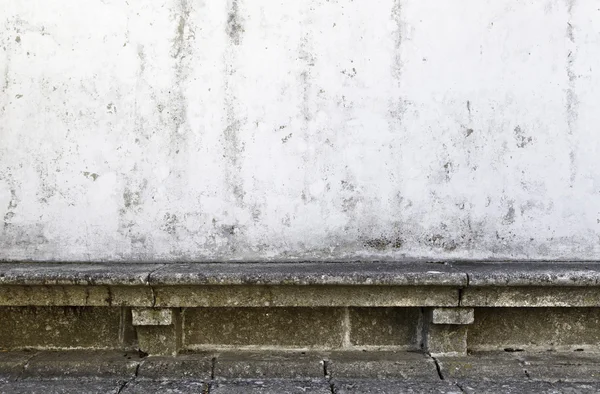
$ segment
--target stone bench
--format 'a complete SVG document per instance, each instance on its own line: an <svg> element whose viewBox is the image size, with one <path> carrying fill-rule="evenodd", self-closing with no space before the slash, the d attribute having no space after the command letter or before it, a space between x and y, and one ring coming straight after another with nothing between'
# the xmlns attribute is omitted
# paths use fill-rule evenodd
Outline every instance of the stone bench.
<svg viewBox="0 0 600 394"><path fill-rule="evenodd" d="M394 332L394 321L413 320L416 344L434 354L466 353L469 328L481 314L484 325L503 316L512 316L523 308L600 308L600 264L591 262L336 262L248 263L122 264L79 263L0 263L0 306L14 312L20 308L88 308L80 310L109 312L94 307L111 307L119 312L119 339L126 342L129 336L144 351L152 353L173 353L183 349L210 347L210 343L185 345L184 336L194 337L199 331L186 331L186 327L200 327L202 321L220 331L225 324L250 325L258 319L257 329L273 330L261 315L270 314L274 320L314 319L314 323L336 333L338 339L322 341L314 346L340 348L402 346L392 338L372 343L354 338L360 333L368 338L369 318L373 326L382 325ZM277 338L267 338L266 345L250 338L254 334L248 333L248 346L280 346ZM244 347L243 333L228 345ZM309 337L299 341L300 346L311 347ZM326 323L328 310L336 324ZM10 344L9 348L18 347L18 340ZM480 338L477 346L486 347Z"/></svg>

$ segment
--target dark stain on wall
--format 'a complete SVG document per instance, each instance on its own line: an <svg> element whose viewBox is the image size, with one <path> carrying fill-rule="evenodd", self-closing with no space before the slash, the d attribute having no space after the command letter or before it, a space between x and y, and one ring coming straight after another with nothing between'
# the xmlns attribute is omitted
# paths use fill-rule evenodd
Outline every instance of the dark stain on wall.
<svg viewBox="0 0 600 394"><path fill-rule="evenodd" d="M232 82L232 76L237 72L237 47L241 44L243 31L242 20L240 14L240 0L230 0L228 7L226 33L229 39L229 45L225 53L224 97L225 121L225 128L222 134L223 150L224 148L223 156L225 160L225 179L226 185L232 194L237 205L240 206L245 206L244 200L245 196L244 183L241 175L243 163L243 159L242 154L245 149L244 144L240 137L242 126L244 122L239 113L239 105L235 86Z"/></svg>
<svg viewBox="0 0 600 394"><path fill-rule="evenodd" d="M573 69L573 66L576 59L576 55L575 51L576 47L574 27L571 22L572 16L572 11L575 1L573 0L567 0L567 7L569 18L566 28L566 36L572 49L568 52L566 64L566 71L568 79L568 86L566 94L566 103L567 123L568 133L571 139L575 129L578 117L578 98L575 90L577 77ZM575 180L577 170L576 165L576 159L573 147L570 147L571 151L569 156L570 164L570 186L572 187Z"/></svg>
<svg viewBox="0 0 600 394"><path fill-rule="evenodd" d="M239 0L232 0L229 9L227 19L227 33L231 41L235 45L240 45L242 38L244 30L241 17L239 13Z"/></svg>
<svg viewBox="0 0 600 394"><path fill-rule="evenodd" d="M525 147L532 142L532 137L528 136L527 137L519 125L514 128L514 135L517 142L517 147L519 148L523 148Z"/></svg>
<svg viewBox="0 0 600 394"><path fill-rule="evenodd" d="M18 204L18 200L16 192L17 191L13 188L10 189L11 197L7 207L7 211L3 218L3 225L5 229L11 224L11 220L15 215L15 214L14 210L17 208Z"/></svg>

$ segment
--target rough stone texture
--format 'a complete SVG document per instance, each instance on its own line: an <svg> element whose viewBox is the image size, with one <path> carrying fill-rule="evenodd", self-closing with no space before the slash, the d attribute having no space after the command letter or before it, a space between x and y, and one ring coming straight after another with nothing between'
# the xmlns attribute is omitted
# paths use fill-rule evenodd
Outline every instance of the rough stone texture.
<svg viewBox="0 0 600 394"><path fill-rule="evenodd" d="M588 286L597 287L600 282L600 265L596 262L538 262L534 261L514 262L486 262L474 264L467 262L456 262L451 264L452 268L469 276L469 286L476 287L485 287L510 286L514 287L525 286L541 287L546 286L564 286L568 287L579 286Z"/></svg>
<svg viewBox="0 0 600 394"><path fill-rule="evenodd" d="M408 349L418 349L420 345L421 334L420 331L421 312L420 308L349 308L350 338L350 344L354 346L399 346Z"/></svg>
<svg viewBox="0 0 600 394"><path fill-rule="evenodd" d="M170 311L172 324L170 325L151 326L145 325L135 326L135 329L140 350L153 355L176 355L182 348L182 325L180 309L174 309Z"/></svg>
<svg viewBox="0 0 600 394"><path fill-rule="evenodd" d="M127 380L131 379L135 376L137 368L142 359L138 352L122 352L118 353L113 351L65 351L63 352L40 352L30 359L23 371L22 377L38 379L57 378L66 379L86 377L107 378L119 378L123 380Z"/></svg>
<svg viewBox="0 0 600 394"><path fill-rule="evenodd" d="M47 381L31 380L11 382L0 382L0 393L5 394L79 394L83 393L90 394L117 394L123 385L123 381L90 379L78 379L76 380L61 380Z"/></svg>
<svg viewBox="0 0 600 394"><path fill-rule="evenodd" d="M309 307L322 306L451 306L458 306L458 289L450 287L411 287L389 286L241 286L208 286L162 286L153 288L157 307L177 307L184 306L201 307L219 307L223 306L248 307L283 306Z"/></svg>
<svg viewBox="0 0 600 394"><path fill-rule="evenodd" d="M28 306L32 305L39 306L151 306L153 302L152 288L139 286L133 287L121 286L117 287L107 286L91 286L33 285L10 285L4 286L0 285L0 306Z"/></svg>
<svg viewBox="0 0 600 394"><path fill-rule="evenodd" d="M600 383L577 382L579 383L553 383L553 388L556 390L552 393L569 394L597 394L600 390Z"/></svg>
<svg viewBox="0 0 600 394"><path fill-rule="evenodd" d="M313 347L336 348L342 346L344 335L343 324L344 310L340 308L185 308L183 314L183 324L184 348L198 348L204 345L247 346L270 346L308 348Z"/></svg>
<svg viewBox="0 0 600 394"><path fill-rule="evenodd" d="M0 285L90 285L96 286L101 285L116 286L120 285L137 286L148 284L149 275L154 271L164 266L159 264L106 264L96 262L92 263L15 263L0 263Z"/></svg>
<svg viewBox="0 0 600 394"><path fill-rule="evenodd" d="M547 353L516 353L529 377L533 380L552 382L563 382L567 381L576 382L600 382L600 361L597 353L592 354L581 352L575 352L563 353L549 352Z"/></svg>
<svg viewBox="0 0 600 394"><path fill-rule="evenodd" d="M528 378L523 367L519 361L512 353L500 352L495 352L491 353L479 353L467 356L454 357L450 356L441 356L436 358L440 369L441 374L445 380L454 381L495 381L499 382L510 381L526 381Z"/></svg>
<svg viewBox="0 0 600 394"><path fill-rule="evenodd" d="M140 350L153 355L175 355L181 350L181 336L178 329L174 324L170 326L140 326L136 327L136 331Z"/></svg>
<svg viewBox="0 0 600 394"><path fill-rule="evenodd" d="M600 307L600 288L580 287L547 287L500 287L480 288L470 287L463 290L460 305L465 306L501 307Z"/></svg>
<svg viewBox="0 0 600 394"><path fill-rule="evenodd" d="M432 313L431 320L431 324L440 324L461 325L472 324L474 320L474 312L473 308L435 308L430 312Z"/></svg>
<svg viewBox="0 0 600 394"><path fill-rule="evenodd" d="M210 394L302 394L306 393L325 394L331 394L330 384L325 380L305 381L275 380L256 380L254 381L224 382L216 382L211 385Z"/></svg>
<svg viewBox="0 0 600 394"><path fill-rule="evenodd" d="M471 381L469 382L462 382L458 384L466 394L496 394L500 393L509 394L521 394L525 393L548 394L559 394L564 392L549 383L543 382L505 382ZM580 392L576 390L576 393L585 393L585 391Z"/></svg>
<svg viewBox="0 0 600 394"><path fill-rule="evenodd" d="M29 360L37 353L33 351L26 351L22 352L0 352L0 381L5 380L14 380L20 376L21 376L24 367L28 360Z"/></svg>
<svg viewBox="0 0 600 394"><path fill-rule="evenodd" d="M456 355L466 354L467 350L467 337L470 326L462 325L434 324L428 324L425 333L424 344L428 352L435 355L450 354L458 354Z"/></svg>
<svg viewBox="0 0 600 394"><path fill-rule="evenodd" d="M372 351L370 352L334 352L327 356L327 373L333 378L358 378L387 379L402 379L411 380L434 381L439 379L434 362L430 357L421 353Z"/></svg>
<svg viewBox="0 0 600 394"><path fill-rule="evenodd" d="M190 355L177 355L176 357L150 356L145 358L138 371L138 379L163 380L180 380L193 379L207 381L211 379L213 364L213 359L216 355L212 353L202 353Z"/></svg>
<svg viewBox="0 0 600 394"><path fill-rule="evenodd" d="M348 379L340 380L335 379L333 384L336 394L347 394L351 393L362 394L395 394L399 393L408 394L419 394L423 393L440 394L463 394L460 388L447 382L437 381L439 382L413 382L401 380L361 380L357 379L349 380Z"/></svg>
<svg viewBox="0 0 600 394"><path fill-rule="evenodd" d="M430 306L434 305L453 306L458 306L458 289L451 287L411 287L389 286L332 286L326 287L308 286L288 287L281 286L272 288L273 305L292 306L420 306Z"/></svg>
<svg viewBox="0 0 600 394"><path fill-rule="evenodd" d="M465 286L467 282L466 275L453 269L447 264L423 262L383 262L379 261L363 262L334 262L328 263L307 261L300 264L280 263L266 263L250 262L246 263L178 264L171 264L150 274L149 280L152 285L221 285L225 284L248 285L323 285L327 284L338 285L386 285L409 286L417 285L428 286Z"/></svg>
<svg viewBox="0 0 600 394"><path fill-rule="evenodd" d="M132 322L134 326L165 326L172 325L174 322L173 309L144 308L142 309L138 308L134 308L132 311Z"/></svg>
<svg viewBox="0 0 600 394"><path fill-rule="evenodd" d="M600 345L600 308L477 308L475 315L475 323L469 327L469 334L468 345L471 350L490 350L507 348L537 350L561 349L565 350L581 348L588 349L598 349Z"/></svg>
<svg viewBox="0 0 600 394"><path fill-rule="evenodd" d="M185 380L165 381L157 381L137 380L126 385L119 393L120 394L130 393L133 394L145 394L149 393L162 394L205 394L209 393L208 388L208 383L200 381L183 379Z"/></svg>
<svg viewBox="0 0 600 394"><path fill-rule="evenodd" d="M214 379L261 379L276 378L295 379L322 378L324 375L323 356L315 353L295 352L227 352L223 353L219 353L216 360L214 370Z"/></svg>
<svg viewBox="0 0 600 394"><path fill-rule="evenodd" d="M12 349L35 348L41 349L52 348L97 348L116 349L130 346L127 341L121 308L55 307L2 307L0 311L0 349Z"/></svg>
<svg viewBox="0 0 600 394"><path fill-rule="evenodd" d="M320 0L291 2L255 1L204 2L168 0L150 5L142 1L58 0L35 7L21 0L3 0L0 42L0 260L169 261L217 259L286 259L372 257L595 259L600 253L597 203L600 174L597 169L600 80L597 0L562 1L440 1L378 0L369 3Z"/></svg>

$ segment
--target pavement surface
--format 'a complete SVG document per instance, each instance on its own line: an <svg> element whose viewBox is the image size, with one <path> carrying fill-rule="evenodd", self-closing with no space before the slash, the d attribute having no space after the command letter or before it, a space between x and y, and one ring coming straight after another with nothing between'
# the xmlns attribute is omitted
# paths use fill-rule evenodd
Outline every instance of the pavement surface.
<svg viewBox="0 0 600 394"><path fill-rule="evenodd" d="M600 393L600 354L584 352L557 353L501 352L480 353L463 356L434 358L423 353L382 351L376 352L349 351L345 352L209 352L171 357L150 357L134 352L95 351L31 352L0 352L0 393L257 393L266 394L307 393L570 393Z"/></svg>

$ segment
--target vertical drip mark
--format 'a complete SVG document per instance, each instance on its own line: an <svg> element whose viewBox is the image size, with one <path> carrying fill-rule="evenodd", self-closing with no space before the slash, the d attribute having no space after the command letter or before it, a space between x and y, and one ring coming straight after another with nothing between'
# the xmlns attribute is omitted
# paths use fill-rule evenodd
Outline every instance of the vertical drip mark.
<svg viewBox="0 0 600 394"><path fill-rule="evenodd" d="M403 59L401 50L403 38L402 33L403 24L402 19L402 7L401 0L392 0L392 5L390 17L396 27L391 38L393 46L391 57L391 77L394 83L391 87L390 95L388 103L388 131L390 134L390 141L394 146L394 151L400 155L400 157L394 157L393 165L390 166L389 176L390 181L394 185L392 189L397 190L393 204L393 214L396 219L395 229L397 238L401 238L403 215L404 198L402 195L400 176L402 172L402 151L403 147L402 140L403 119L405 111L405 101L402 96L401 86L402 80Z"/></svg>
<svg viewBox="0 0 600 394"><path fill-rule="evenodd" d="M392 8L391 16L396 25L396 28L394 36L394 54L393 73L394 77L399 84L400 81L402 66L401 48L402 40L402 22L401 13L402 11L401 0L394 0L394 4Z"/></svg>
<svg viewBox="0 0 600 394"><path fill-rule="evenodd" d="M225 95L224 102L226 119L225 120L226 125L223 132L224 148L224 157L227 162L225 168L225 177L228 188L233 195L235 201L239 207L243 207L245 194L243 186L243 180L241 176L242 165L241 160L241 154L244 150L243 144L240 140L240 134L242 122L239 117L238 111L238 102L233 86L232 80L236 72L237 48L242 42L242 35L244 31L239 11L240 5L240 0L229 0L228 5L226 31L228 39L228 47L225 54L225 72L224 89Z"/></svg>
<svg viewBox="0 0 600 394"><path fill-rule="evenodd" d="M576 0L567 0L568 21L567 22L566 35L569 42L568 44L569 50L567 57L566 71L568 79L568 86L566 96L567 128L569 136L570 152L569 156L570 164L570 179L569 184L572 189L576 176L576 164L575 147L573 134L576 127L578 116L578 98L576 92L576 76L573 68L576 57L576 47L574 31L572 23L572 10Z"/></svg>
<svg viewBox="0 0 600 394"><path fill-rule="evenodd" d="M187 105L184 91L188 68L188 64L187 60L190 56L191 49L188 41L193 32L189 24L190 8L187 0L178 0L178 10L176 34L173 43L173 48L172 56L175 61L175 85L173 89L174 99L174 105L172 118L173 124L173 131L171 135L171 151L177 155L183 147L185 149L185 132L181 130L185 123L187 115Z"/></svg>
<svg viewBox="0 0 600 394"><path fill-rule="evenodd" d="M303 154L304 176L304 185L301 196L302 200L305 204L310 202L312 198L309 191L309 185L311 180L312 172L308 169L315 163L311 148L310 127L310 123L312 119L311 102L311 93L312 87L311 74L311 70L314 65L315 59L311 49L311 29L307 28L303 28L301 41L298 51L298 57L303 63L303 67L300 73L300 84L302 97L301 98L300 110L302 129L302 136L306 150ZM312 24L310 20L305 20L302 26L311 26ZM311 2L308 2L309 9L312 8ZM311 13L309 12L305 14L310 17Z"/></svg>

